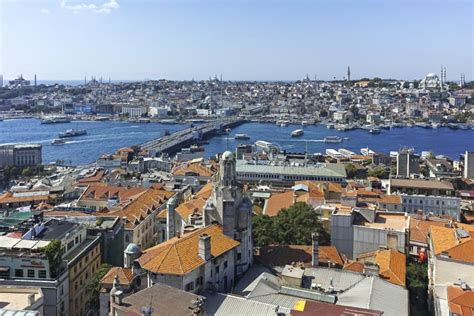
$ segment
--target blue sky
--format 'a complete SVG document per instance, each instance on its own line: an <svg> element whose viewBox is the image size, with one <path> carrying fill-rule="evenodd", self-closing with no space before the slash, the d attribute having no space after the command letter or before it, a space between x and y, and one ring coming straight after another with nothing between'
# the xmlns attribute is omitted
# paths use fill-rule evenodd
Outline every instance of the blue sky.
<svg viewBox="0 0 474 316"><path fill-rule="evenodd" d="M349 64L353 78L374 77L414 79L423 77L428 72L439 72L441 64L446 66L448 79L457 80L462 72L469 81L474 75L473 0L280 0L40 0L0 0L1 40L0 71L7 79L21 74L30 79L36 73L39 79L79 79L92 76L116 79L205 79L216 74L230 80L293 80L303 78L307 73L322 79L343 78Z"/></svg>

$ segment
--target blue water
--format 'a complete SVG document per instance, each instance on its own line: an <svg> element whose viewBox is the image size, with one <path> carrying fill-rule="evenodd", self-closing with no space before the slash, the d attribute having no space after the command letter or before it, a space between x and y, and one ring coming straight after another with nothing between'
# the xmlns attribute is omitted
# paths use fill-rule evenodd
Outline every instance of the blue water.
<svg viewBox="0 0 474 316"><path fill-rule="evenodd" d="M431 129L417 128L396 128L389 130L382 130L381 134L373 135L364 130L338 131L334 129L328 130L325 125L312 125L303 127L299 125L290 125L286 127L280 127L275 124L253 123L247 123L232 130L229 136L220 136L212 139L209 145L205 145L207 155L213 155L227 148L233 150L238 143L254 143L258 140L265 140L277 145L282 149L295 152L304 152L306 148L309 153L324 153L326 149L336 149L345 148L360 154L360 149L365 147L388 154L391 151L395 151L404 146L413 147L417 152L434 150L435 154L442 154L458 160L460 154L467 150L474 150L474 130L453 130L446 128ZM349 139L341 143L329 144L320 141L326 136L337 136ZM234 140L233 137L237 132L250 135L250 140ZM297 138L290 137L292 130L304 128L304 135Z"/></svg>
<svg viewBox="0 0 474 316"><path fill-rule="evenodd" d="M188 125L182 124L134 123L115 121L96 122L94 121L74 121L70 123L56 124L40 124L40 120L34 119L8 120L0 122L0 144L5 143L41 143L43 146L43 162L46 163L62 160L71 161L72 165L89 163L95 160L103 153L115 153L116 149L123 147L142 143L149 140L163 136L166 129L172 132L185 128ZM71 128L78 129L87 129L87 135L73 138L66 138L66 144L57 146L51 145L51 141L57 137L59 133Z"/></svg>
<svg viewBox="0 0 474 316"><path fill-rule="evenodd" d="M359 154L360 148L368 147L374 150L387 153L397 150L403 146L414 147L417 152L428 150L433 151L437 154L443 154L455 159L459 159L459 155L467 150L474 151L474 130L453 130L446 128L430 129L416 128L398 128L390 130L382 130L381 134L373 135L363 130L357 130L342 132L335 130L329 130L323 125L304 126L304 135L298 138L292 138L290 134L295 129L303 127L296 125L292 125L285 127L280 127L274 124L252 123L247 123L233 129L228 136L218 136L209 140L209 144L205 145L207 157L228 149L233 150L238 143L253 143L258 140L270 141L285 150L296 152L302 152L306 149L311 153L319 152L324 153L326 149L331 148L335 149L346 148ZM61 160L71 161L72 165L89 163L97 159L102 153L114 153L117 148L143 143L148 140L162 136L165 130L172 132L186 128L185 124L168 124L150 123L146 124L111 121L101 122L75 121L71 123L61 124L41 125L39 120L35 119L25 120L7 120L0 123L0 143L41 143L43 147L43 159L45 163ZM51 141L57 137L59 133L71 128L87 130L88 134L84 136L66 139L66 145L52 146ZM327 135L333 135L350 138L339 144L327 144L320 141ZM251 140L234 140L233 136L237 133L244 133L250 136Z"/></svg>

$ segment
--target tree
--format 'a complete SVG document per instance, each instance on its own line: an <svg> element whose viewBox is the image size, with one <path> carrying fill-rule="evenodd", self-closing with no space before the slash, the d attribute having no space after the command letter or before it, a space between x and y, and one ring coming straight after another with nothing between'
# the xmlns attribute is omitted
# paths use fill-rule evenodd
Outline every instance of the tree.
<svg viewBox="0 0 474 316"><path fill-rule="evenodd" d="M357 171L357 167L354 164L350 163L349 164L345 164L346 174L347 172L347 177L350 179L354 178L355 175Z"/></svg>
<svg viewBox="0 0 474 316"><path fill-rule="evenodd" d="M411 303L415 308L413 309L418 311L420 315L427 311L427 297L428 285L427 264L421 264L414 262L412 262L407 265L406 274L407 284L410 294L410 299Z"/></svg>
<svg viewBox="0 0 474 316"><path fill-rule="evenodd" d="M96 272L92 277L86 284L86 290L89 295L87 301L89 307L96 310L99 308L99 304L100 282L101 280L111 268L111 265L107 264L102 264Z"/></svg>
<svg viewBox="0 0 474 316"><path fill-rule="evenodd" d="M270 244L275 240L273 234L273 222L272 218L267 215L259 215L253 217L253 222L252 229L254 240L255 245L262 246L266 246Z"/></svg>
<svg viewBox="0 0 474 316"><path fill-rule="evenodd" d="M380 166L373 168L369 169L368 174L369 177L385 178L389 178L388 177L390 171L387 172L386 168L382 166Z"/></svg>
<svg viewBox="0 0 474 316"><path fill-rule="evenodd" d="M319 116L322 117L327 117L328 115L328 113L326 109L322 109L320 112Z"/></svg>
<svg viewBox="0 0 474 316"><path fill-rule="evenodd" d="M302 202L298 202L288 208L280 210L277 216L269 217L265 215L255 216L253 219L253 232L254 242L256 246L264 246L270 244L293 245L308 245L312 243L311 237L313 233L319 233L319 242L322 244L329 244L330 236L324 229L319 216L310 205Z"/></svg>
<svg viewBox="0 0 474 316"><path fill-rule="evenodd" d="M58 240L51 240L49 244L46 246L40 249L41 252L45 254L48 260L50 269L51 277L55 279L58 275L61 269L63 251L61 246L61 242Z"/></svg>
<svg viewBox="0 0 474 316"><path fill-rule="evenodd" d="M32 172L31 168L28 167L22 170L22 176L25 177L31 177L33 174L33 170Z"/></svg>

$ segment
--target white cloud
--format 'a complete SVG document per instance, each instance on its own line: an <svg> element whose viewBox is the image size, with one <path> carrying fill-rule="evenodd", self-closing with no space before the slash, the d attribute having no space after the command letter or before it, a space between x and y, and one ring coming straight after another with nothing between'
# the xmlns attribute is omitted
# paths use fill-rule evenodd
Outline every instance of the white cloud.
<svg viewBox="0 0 474 316"><path fill-rule="evenodd" d="M50 14L50 10L45 8L43 8L39 11L43 14Z"/></svg>
<svg viewBox="0 0 474 316"><path fill-rule="evenodd" d="M90 11L96 13L109 13L114 10L120 7L117 0L109 0L100 4L90 3L78 3L74 4L68 3L68 0L60 0L60 6L65 9L70 10L76 13L83 11Z"/></svg>

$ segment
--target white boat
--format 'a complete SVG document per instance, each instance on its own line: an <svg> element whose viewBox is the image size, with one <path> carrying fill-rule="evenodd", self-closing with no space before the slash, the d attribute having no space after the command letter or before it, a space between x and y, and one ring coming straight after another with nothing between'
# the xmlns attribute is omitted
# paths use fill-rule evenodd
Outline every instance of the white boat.
<svg viewBox="0 0 474 316"><path fill-rule="evenodd" d="M325 126L329 129L334 129L335 125L334 123L329 123Z"/></svg>
<svg viewBox="0 0 474 316"><path fill-rule="evenodd" d="M337 151L343 155L343 156L347 157L351 157L355 155L355 153L349 150L342 148Z"/></svg>
<svg viewBox="0 0 474 316"><path fill-rule="evenodd" d="M77 130L73 129L69 129L64 132L60 133L59 134L59 138L65 138L69 137L82 136L87 134L87 132L85 129Z"/></svg>
<svg viewBox="0 0 474 316"><path fill-rule="evenodd" d="M63 139L55 139L50 143L53 145L61 145L65 144L65 140Z"/></svg>
<svg viewBox="0 0 474 316"><path fill-rule="evenodd" d="M305 126L309 124L308 121L303 120L301 124L303 125L301 126Z"/></svg>
<svg viewBox="0 0 474 316"><path fill-rule="evenodd" d="M256 141L255 144L256 146L265 150L267 150L273 147L273 144L269 142L260 140L258 141Z"/></svg>
<svg viewBox="0 0 474 316"><path fill-rule="evenodd" d="M438 123L433 123L432 122L431 127L435 129L440 127L440 124Z"/></svg>
<svg viewBox="0 0 474 316"><path fill-rule="evenodd" d="M345 131L349 130L349 126L345 124L338 124L334 127L339 131Z"/></svg>
<svg viewBox="0 0 474 316"><path fill-rule="evenodd" d="M378 128L373 128L369 130L369 133L374 134L380 134L381 132L382 131Z"/></svg>
<svg viewBox="0 0 474 316"><path fill-rule="evenodd" d="M65 123L70 123L70 119L68 117L64 116L48 116L50 117L45 117L41 120L41 124L48 124Z"/></svg>
<svg viewBox="0 0 474 316"><path fill-rule="evenodd" d="M337 136L327 136L324 138L324 142L327 143L340 143L344 140L341 137Z"/></svg>
<svg viewBox="0 0 474 316"><path fill-rule="evenodd" d="M367 146L366 148L362 148L360 151L362 155L368 156L369 155L373 155L374 153L374 151L370 149Z"/></svg>
<svg viewBox="0 0 474 316"><path fill-rule="evenodd" d="M302 129L298 129L293 131L292 130L291 136L294 137L298 137L303 135L304 134L304 130Z"/></svg>
<svg viewBox="0 0 474 316"><path fill-rule="evenodd" d="M235 134L234 139L239 140L246 140L250 139L250 136L246 134Z"/></svg>

